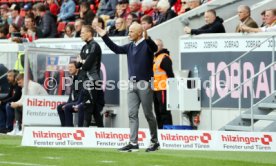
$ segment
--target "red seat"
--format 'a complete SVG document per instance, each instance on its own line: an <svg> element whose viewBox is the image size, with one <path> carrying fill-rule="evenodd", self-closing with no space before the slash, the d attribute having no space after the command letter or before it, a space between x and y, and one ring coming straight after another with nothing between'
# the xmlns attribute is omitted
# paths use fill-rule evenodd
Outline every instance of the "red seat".
<svg viewBox="0 0 276 166"><path fill-rule="evenodd" d="M66 22L59 22L58 25L57 29L58 33L60 33L64 32L65 26L66 26Z"/></svg>
<svg viewBox="0 0 276 166"><path fill-rule="evenodd" d="M79 5L76 5L75 8L75 12L79 12L79 7L80 9Z"/></svg>

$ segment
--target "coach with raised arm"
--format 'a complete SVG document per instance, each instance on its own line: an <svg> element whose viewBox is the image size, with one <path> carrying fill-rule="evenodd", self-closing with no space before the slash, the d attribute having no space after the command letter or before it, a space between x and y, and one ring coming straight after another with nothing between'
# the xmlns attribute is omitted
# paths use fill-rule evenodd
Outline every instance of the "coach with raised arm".
<svg viewBox="0 0 276 166"><path fill-rule="evenodd" d="M134 23L130 26L128 35L131 42L128 44L121 46L116 45L106 34L106 31L100 28L101 27L96 27L96 30L102 38L105 43L111 50L117 54L127 54L128 65L129 79L130 80L128 94L128 112L129 116L130 136L130 140L129 144L119 149L119 151L130 152L137 151L139 150L138 139L138 133L139 123L138 112L140 104L141 103L147 122L148 122L151 136L151 143L150 147L146 149L146 152L155 151L160 147L157 136L157 124L152 110L153 92L151 88L150 80L153 76L153 71L152 71L154 52L157 52L157 47L153 40L147 36L146 30L143 35L143 29L141 25L137 23Z"/></svg>

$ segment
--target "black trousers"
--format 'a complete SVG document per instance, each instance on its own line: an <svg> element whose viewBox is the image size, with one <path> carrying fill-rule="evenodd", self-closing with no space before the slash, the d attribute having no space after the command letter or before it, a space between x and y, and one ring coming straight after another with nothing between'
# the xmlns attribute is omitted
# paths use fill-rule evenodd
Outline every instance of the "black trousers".
<svg viewBox="0 0 276 166"><path fill-rule="evenodd" d="M154 91L153 99L154 103L154 108L157 122L158 126L158 129L163 129L163 125L173 125L171 112L166 109L166 91L164 90L161 91Z"/></svg>
<svg viewBox="0 0 276 166"><path fill-rule="evenodd" d="M95 120L97 128L98 127L104 127L103 122L103 117L101 114L101 112L105 104L104 95L104 93L102 89L101 88L97 88L89 91L90 94L92 99L92 103L90 104L85 104L85 108L86 106L84 113L84 127L89 127L91 123L92 116L92 114Z"/></svg>

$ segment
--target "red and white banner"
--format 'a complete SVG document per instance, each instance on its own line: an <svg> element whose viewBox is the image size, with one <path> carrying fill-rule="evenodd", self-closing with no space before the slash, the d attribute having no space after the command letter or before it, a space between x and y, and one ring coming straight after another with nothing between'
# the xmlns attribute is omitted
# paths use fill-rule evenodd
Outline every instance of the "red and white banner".
<svg viewBox="0 0 276 166"><path fill-rule="evenodd" d="M129 133L129 129L125 128L71 128L51 127L53 128L47 127L25 127L24 130L24 135L22 141L22 145L25 146L50 147L83 147L106 148L119 148L128 144L130 136ZM150 135L148 129L140 129L138 133L138 142L140 148L147 148L150 143Z"/></svg>
<svg viewBox="0 0 276 166"><path fill-rule="evenodd" d="M276 133L250 132L205 131L177 130L158 130L158 136L161 149L184 150L196 150L219 151L237 151L276 152ZM129 129L123 128L72 128L50 127L26 127L24 130L24 134L22 142L22 146L51 147L82 147L105 148L119 148L128 144L130 136L129 133ZM139 148L146 148L149 146L151 137L148 129L140 129L138 134Z"/></svg>
<svg viewBox="0 0 276 166"><path fill-rule="evenodd" d="M60 122L57 110L57 106L62 103L67 102L68 98L68 96L26 96L23 102L23 119L24 125L60 125Z"/></svg>

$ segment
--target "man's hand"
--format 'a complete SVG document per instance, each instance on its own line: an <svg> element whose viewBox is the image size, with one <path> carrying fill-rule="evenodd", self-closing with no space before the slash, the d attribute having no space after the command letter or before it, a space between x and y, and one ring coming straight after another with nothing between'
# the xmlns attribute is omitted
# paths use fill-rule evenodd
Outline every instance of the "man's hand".
<svg viewBox="0 0 276 166"><path fill-rule="evenodd" d="M64 111L65 110L65 106L66 105L62 106L62 110Z"/></svg>
<svg viewBox="0 0 276 166"><path fill-rule="evenodd" d="M191 28L186 26L185 28L184 26L184 32L188 34L192 33L191 32Z"/></svg>
<svg viewBox="0 0 276 166"><path fill-rule="evenodd" d="M11 102L11 107L15 109L16 108L18 107L18 104L14 102Z"/></svg>
<svg viewBox="0 0 276 166"><path fill-rule="evenodd" d="M147 30L144 30L143 34L145 39L149 39L148 38Z"/></svg>
<svg viewBox="0 0 276 166"><path fill-rule="evenodd" d="M95 30L101 37L105 35L106 35L106 31L101 28L98 26L97 27L96 25Z"/></svg>

